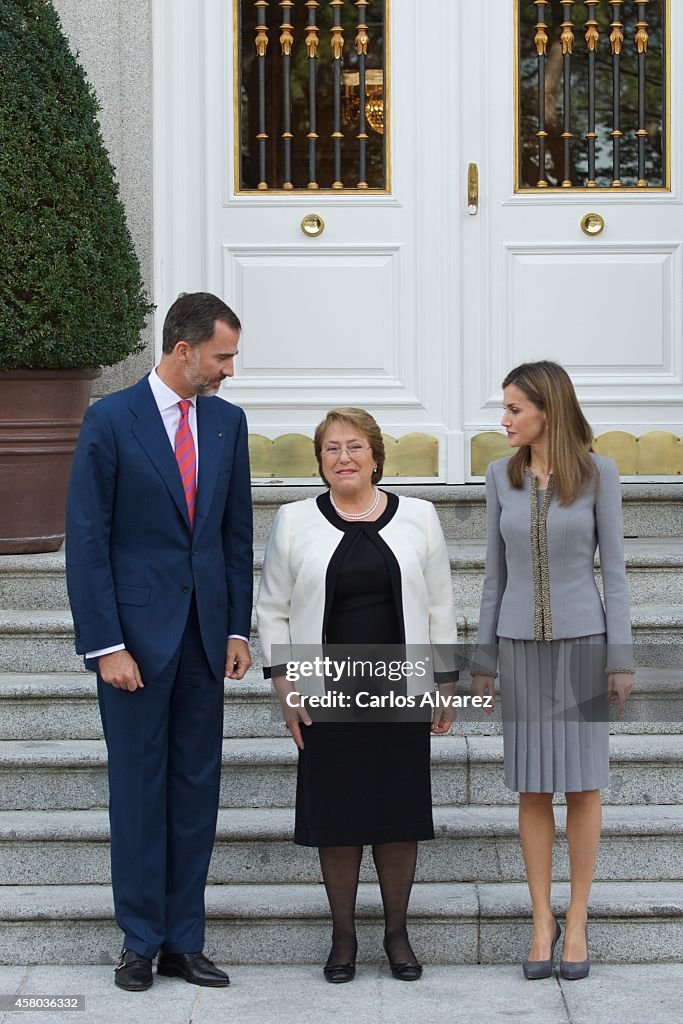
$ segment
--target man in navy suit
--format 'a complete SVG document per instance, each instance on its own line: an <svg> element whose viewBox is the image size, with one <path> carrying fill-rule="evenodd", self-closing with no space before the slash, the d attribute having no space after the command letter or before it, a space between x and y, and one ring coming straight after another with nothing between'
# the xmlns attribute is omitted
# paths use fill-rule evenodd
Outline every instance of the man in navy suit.
<svg viewBox="0 0 683 1024"><path fill-rule="evenodd" d="M251 665L248 646L252 598L252 519L246 419L241 409L215 397L224 379L233 375L241 327L237 317L223 301L208 293L182 294L168 311L163 330L163 354L159 365L136 385L101 399L87 411L75 454L67 507L67 580L75 627L76 647L98 678L98 693L109 764L112 879L117 922L124 932L124 947L114 981L125 990L144 990L152 984L152 961L159 952L157 974L180 976L197 985L227 986L229 977L204 956L204 891L215 834L221 767L224 677L241 680Z"/></svg>

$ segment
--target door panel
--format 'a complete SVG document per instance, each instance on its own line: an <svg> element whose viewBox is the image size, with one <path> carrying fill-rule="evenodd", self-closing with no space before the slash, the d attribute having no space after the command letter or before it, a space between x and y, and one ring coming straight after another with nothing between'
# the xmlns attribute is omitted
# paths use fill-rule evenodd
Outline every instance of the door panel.
<svg viewBox="0 0 683 1024"><path fill-rule="evenodd" d="M390 0L384 111L390 192L354 188L236 190L233 0L157 0L158 30L155 61L159 124L164 125L157 146L159 194L157 301L165 309L181 289L206 288L225 297L245 323L235 378L225 388L225 395L245 408L259 453L272 444L269 478L297 479L290 460L277 472L278 437L301 434L300 450L307 451L314 427L330 406L351 404L368 407L390 438L406 438L395 476L402 480L442 480L463 477L459 403L459 330L450 246L458 197L451 173L458 133L448 133L444 102L453 103L457 62L441 60L434 36L423 31L423 8L409 0ZM280 22L285 16L293 27L292 61L306 41L297 30L306 2L284 3L259 4L269 22L269 47L281 47ZM355 89L355 36L345 32L346 86ZM450 32L457 14L445 0L436 0L432 16ZM302 231L302 218L315 213L325 222L322 233L313 238ZM316 15L319 26L340 10L338 0L322 0ZM363 5L344 0L341 18L361 18ZM304 180L296 162L300 139L293 144L293 178ZM318 52L329 61L332 51L321 44ZM367 13L372 50L372 2ZM309 459L300 479L310 482Z"/></svg>
<svg viewBox="0 0 683 1024"><path fill-rule="evenodd" d="M400 247L379 247L357 245L334 248L318 245L313 252L287 247L226 246L226 293L233 295L249 328L250 335L260 340L258 345L246 346L241 362L242 376L258 375L261 385L267 375L272 386L281 386L283 377L296 385L306 380L310 387L336 387L343 378L353 381L354 388L396 387L396 401L402 401L400 371L405 357L395 343L399 337ZM336 345L323 344L324 338L334 331L334 320L342 314L344 295L353 296L352 323L363 324L363 331L344 329ZM283 354L283 330L277 314L286 316L291 311L292 329L285 332L286 350ZM292 296L306 296L304 305L293 315ZM355 293L359 279L363 280L363 289Z"/></svg>
<svg viewBox="0 0 683 1024"><path fill-rule="evenodd" d="M675 126L671 137L671 191L635 189L629 192L565 189L515 192L514 0L497 0L486 9L492 13L478 47L463 46L463 77L471 86L463 124L465 158L479 162L480 204L477 216L463 217L464 380L472 384L464 392L464 427L470 439L499 428L501 380L513 366L527 359L554 358L566 367L575 382L580 400L597 435L616 430L638 435L654 430L675 434L681 433L683 400L683 357L681 339L683 213L678 132ZM680 121L680 63L674 60L671 70L671 125ZM671 54L681 53L682 14L673 6L670 22ZM589 211L602 215L605 230L593 237L583 233L580 220ZM477 478L485 468L481 443L474 443L478 454L469 476ZM505 443L497 447L491 439L483 448L503 455L507 450ZM574 46L587 45L579 34ZM650 476L658 476L656 459Z"/></svg>

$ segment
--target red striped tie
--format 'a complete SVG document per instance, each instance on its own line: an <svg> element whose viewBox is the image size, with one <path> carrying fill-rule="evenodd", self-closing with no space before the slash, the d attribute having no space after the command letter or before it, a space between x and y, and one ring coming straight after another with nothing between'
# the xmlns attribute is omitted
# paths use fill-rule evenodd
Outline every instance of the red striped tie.
<svg viewBox="0 0 683 1024"><path fill-rule="evenodd" d="M194 524L195 506L197 489L196 482L196 457L194 441L190 428L188 416L191 404L190 400L182 400L178 402L180 410L180 417L175 440L175 454L181 476L187 504L191 528Z"/></svg>

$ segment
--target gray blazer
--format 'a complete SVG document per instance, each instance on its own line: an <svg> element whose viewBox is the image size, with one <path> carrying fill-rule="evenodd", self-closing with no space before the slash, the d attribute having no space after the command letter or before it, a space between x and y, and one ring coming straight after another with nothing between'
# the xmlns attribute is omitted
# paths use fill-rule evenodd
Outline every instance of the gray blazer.
<svg viewBox="0 0 683 1024"><path fill-rule="evenodd" d="M552 478L544 500L536 501L536 479L528 472L522 490L512 488L507 473L509 457L490 463L486 473L487 525L486 573L481 602L477 644L495 648L497 637L546 640L606 633L607 643L616 650L608 655L608 663L626 668L631 664L631 635L628 591L624 560L620 478L614 460L593 454L599 478L570 505L562 506L552 494ZM598 545L605 602L604 608L594 577L594 557Z"/></svg>

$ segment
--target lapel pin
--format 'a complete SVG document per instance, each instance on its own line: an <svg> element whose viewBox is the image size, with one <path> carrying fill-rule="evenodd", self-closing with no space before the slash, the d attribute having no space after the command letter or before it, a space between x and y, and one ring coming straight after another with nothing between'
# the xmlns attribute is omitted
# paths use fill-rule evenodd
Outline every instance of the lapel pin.
<svg viewBox="0 0 683 1024"><path fill-rule="evenodd" d="M220 432L218 432L218 437L222 438L223 436L223 432L218 431Z"/></svg>

